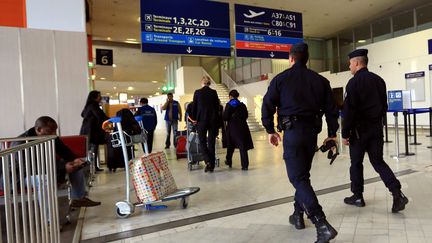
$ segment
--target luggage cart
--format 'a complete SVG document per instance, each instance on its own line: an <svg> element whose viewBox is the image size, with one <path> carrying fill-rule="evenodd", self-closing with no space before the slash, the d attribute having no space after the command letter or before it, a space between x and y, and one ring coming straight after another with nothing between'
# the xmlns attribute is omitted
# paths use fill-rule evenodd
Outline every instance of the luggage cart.
<svg viewBox="0 0 432 243"><path fill-rule="evenodd" d="M192 172L193 168L199 166L199 162L204 160L204 158L200 150L198 138L198 134L195 127L189 119L186 119L187 144L186 145L187 154L188 162L188 169ZM215 147L215 166L219 168L220 161L219 157L218 159L217 149ZM198 139L195 142L194 139Z"/></svg>
<svg viewBox="0 0 432 243"><path fill-rule="evenodd" d="M119 218L126 218L133 213L134 213L135 207L144 206L146 210L151 210L163 208L168 207L165 205L151 205L157 203L173 200L181 199L181 205L183 209L187 208L190 196L200 191L200 187L190 187L179 189L172 193L166 196L160 200L148 203L144 203L138 202L133 204L130 199L130 180L129 169L128 164L129 160L127 152L126 147L134 144L135 143L144 143L145 153L148 156L148 150L146 142L145 130L143 130L141 134L131 136L124 132L121 125L121 118L119 117L109 118L108 122L113 123L117 127L117 131L111 133L111 141L113 147L121 147L123 152L124 158L126 177L126 196L125 200L116 202L116 213ZM142 116L136 116L135 118L142 127Z"/></svg>

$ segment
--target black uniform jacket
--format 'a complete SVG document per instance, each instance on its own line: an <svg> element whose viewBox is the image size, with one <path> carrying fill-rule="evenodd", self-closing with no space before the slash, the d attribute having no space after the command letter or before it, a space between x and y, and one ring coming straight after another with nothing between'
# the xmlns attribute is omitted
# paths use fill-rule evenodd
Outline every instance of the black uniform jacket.
<svg viewBox="0 0 432 243"><path fill-rule="evenodd" d="M359 126L380 125L382 126L383 117L386 113L388 108L386 90L386 85L383 79L374 73L369 72L367 68L362 68L355 73L354 77L350 79L346 87L346 94L343 106L343 115L342 138L349 138L353 133L354 129Z"/></svg>
<svg viewBox="0 0 432 243"><path fill-rule="evenodd" d="M328 137L335 137L339 125L337 120L339 115L330 85L328 80L314 71L307 69L306 65L299 63L295 63L292 67L279 74L273 78L263 99L262 112L262 123L268 133L274 133L274 113L277 111L278 116L286 117L287 116L299 116L306 117L321 116L325 113L328 130Z"/></svg>
<svg viewBox="0 0 432 243"><path fill-rule="evenodd" d="M223 115L223 120L227 121L226 132L227 146L231 148L237 148L246 150L253 149L253 143L250 131L247 123L248 113L246 105L238 101L238 105L234 107L228 102L225 107Z"/></svg>

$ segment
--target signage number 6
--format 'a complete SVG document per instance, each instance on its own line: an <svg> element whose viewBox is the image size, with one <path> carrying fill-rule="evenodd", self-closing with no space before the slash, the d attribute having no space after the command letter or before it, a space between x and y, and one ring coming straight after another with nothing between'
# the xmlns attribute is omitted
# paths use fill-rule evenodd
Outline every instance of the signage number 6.
<svg viewBox="0 0 432 243"><path fill-rule="evenodd" d="M108 56L102 56L101 60L102 64L106 65L107 64L109 63Z"/></svg>

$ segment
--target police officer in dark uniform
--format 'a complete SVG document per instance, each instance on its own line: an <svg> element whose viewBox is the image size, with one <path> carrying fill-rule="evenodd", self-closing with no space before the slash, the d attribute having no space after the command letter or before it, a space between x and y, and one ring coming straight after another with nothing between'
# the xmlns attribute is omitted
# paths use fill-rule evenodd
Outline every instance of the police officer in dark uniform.
<svg viewBox="0 0 432 243"><path fill-rule="evenodd" d="M386 114L388 108L386 92L386 85L383 79L374 73L368 71L367 67L368 61L368 49L357 49L349 54L350 69L354 77L350 79L346 87L346 95L343 107L343 118L342 135L344 144L349 145L351 161L350 174L352 196L344 199L346 204L364 207L365 203L363 196L364 185L363 168L363 159L366 151L373 167L379 174L384 183L393 195L393 201L392 212L395 213L403 210L409 201L401 191L401 185L390 168L383 159L383 118Z"/></svg>
<svg viewBox="0 0 432 243"><path fill-rule="evenodd" d="M330 85L328 80L306 67L309 55L307 43L298 43L292 46L290 53L290 62L294 63L292 67L277 75L271 82L263 100L262 111L262 122L267 131L270 143L277 147L281 139L274 128L273 115L277 111L278 118L278 129L284 132L283 136L284 158L289 179L296 189L295 196L294 213L289 218L289 222L299 229L304 229L303 211L312 220L317 230L317 242L324 243L332 239L337 235L337 231L328 223L310 182L310 171L317 142L317 135L321 132L322 120L322 115L325 114L328 127L328 138L323 142L336 141L336 132L339 126L337 121L338 113Z"/></svg>

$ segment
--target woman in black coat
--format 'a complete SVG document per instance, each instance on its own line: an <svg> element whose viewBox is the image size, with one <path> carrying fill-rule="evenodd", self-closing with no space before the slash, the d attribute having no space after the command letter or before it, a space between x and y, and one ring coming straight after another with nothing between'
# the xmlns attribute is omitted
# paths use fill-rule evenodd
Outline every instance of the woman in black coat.
<svg viewBox="0 0 432 243"><path fill-rule="evenodd" d="M97 165L98 148L100 144L106 144L105 132L102 128L102 123L109 118L104 113L100 108L99 104L101 100L101 92L94 90L89 93L84 109L81 114L83 120L80 132L81 135L87 135L89 139L90 147L95 154L94 158L95 166L96 171L103 171L103 169L100 169Z"/></svg>
<svg viewBox="0 0 432 243"><path fill-rule="evenodd" d="M242 170L248 170L249 162L247 150L253 149L253 143L250 131L247 123L248 113L246 105L238 100L239 94L237 90L230 90L229 95L230 101L226 105L223 115L223 119L227 122L226 130L227 146L227 152L225 164L232 168L232 159L233 153L235 148L239 148L240 152Z"/></svg>

